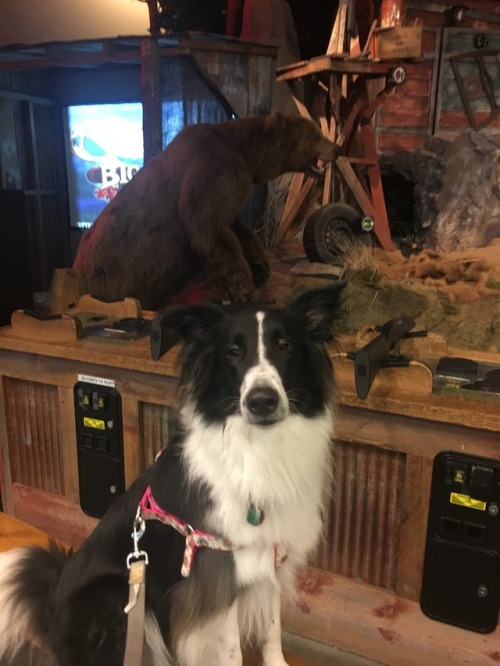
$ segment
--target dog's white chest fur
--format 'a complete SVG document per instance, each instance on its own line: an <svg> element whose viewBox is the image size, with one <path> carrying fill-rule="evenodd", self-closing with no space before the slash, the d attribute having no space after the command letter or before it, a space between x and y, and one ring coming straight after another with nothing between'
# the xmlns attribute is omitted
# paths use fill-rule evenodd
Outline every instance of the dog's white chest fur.
<svg viewBox="0 0 500 666"><path fill-rule="evenodd" d="M332 434L332 415L328 407L319 415L309 417L291 412L290 402L278 370L269 360L265 332L265 313L257 312L255 317L256 335L255 356L243 378L238 396L239 412L218 423L209 423L193 409L190 414L189 429L184 451L190 475L208 486L214 507L207 515L211 529L233 542L237 582L242 585L275 578L275 560L276 546L286 550L291 563L302 563L307 553L314 547L321 529L321 511L325 477L328 473L330 441ZM256 507L264 518L258 526L247 519L250 507ZM265 400L269 397L271 401L270 423L263 425L258 422L262 415L267 416Z"/></svg>
<svg viewBox="0 0 500 666"><path fill-rule="evenodd" d="M321 528L321 510L325 478L329 468L329 450L332 431L332 415L327 409L325 414L312 418L292 414L279 423L269 426L257 426L246 423L241 416L231 416L224 425L206 424L201 417L194 416L185 446L186 457L190 475L208 485L214 506L208 517L211 529L231 540L235 547L236 576L239 583L244 584L275 576L275 545L285 547L292 562L300 564L317 541ZM264 512L264 519L260 525L250 524L246 518L251 504Z"/></svg>

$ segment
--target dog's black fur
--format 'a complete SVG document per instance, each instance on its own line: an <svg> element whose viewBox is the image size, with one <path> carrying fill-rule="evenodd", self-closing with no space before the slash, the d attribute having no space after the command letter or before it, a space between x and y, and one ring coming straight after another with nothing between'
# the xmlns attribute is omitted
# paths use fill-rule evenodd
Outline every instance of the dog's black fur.
<svg viewBox="0 0 500 666"><path fill-rule="evenodd" d="M184 408L180 422L171 425L169 440L153 466L141 475L123 495L118 498L80 549L73 554L52 543L48 550L35 547L0 556L0 627L5 634L0 639L0 653L18 650L23 639L46 647L56 658L58 666L119 666L123 663L128 593L127 555L132 551L131 531L138 505L148 485L160 506L196 528L229 539L241 534L242 541L253 539L251 548L273 549L273 540L259 541L260 527L249 527L243 514L242 524L225 531L222 525L214 526L213 515L225 516L226 500L219 498L207 471L206 479L194 471L192 452L185 446L199 446L192 436L208 437L220 451L222 470L230 453L232 427L239 446L247 447L246 437L255 437L255 442L247 445L248 466L242 468L245 476L260 468L260 475L275 464L285 475L287 460L276 460L275 446L286 447L290 438L290 454L296 464L288 479L276 478L269 488L254 491L270 498L264 525L273 525L273 512L278 512L277 525L290 518L286 511L297 511L308 499L294 494L320 491L306 485L321 484L328 467L328 431L323 442L292 442L294 429L304 427L306 433L318 420L327 424L333 387L332 370L325 344L331 341L331 325L339 304L340 286L311 290L294 298L286 310L265 312L263 334L258 340L252 330L255 314L242 313L231 317L213 306L188 306L167 311L161 324L183 340L181 392ZM153 625L157 626L173 660L154 657L150 641L145 647L143 664L186 664L178 654L179 641L231 605L249 586L240 581L234 553L202 548L198 550L188 579L180 574L185 544L184 536L159 522L149 521L139 546L149 554L146 587L146 611ZM259 341L265 345L266 355L262 368L273 379L249 388L249 421L242 417L242 386L256 362ZM272 382L280 382L290 404L285 415L273 421L275 409ZM244 478L240 484L231 478L233 468L230 462L226 488L236 497L241 484L256 489L262 478ZM8 615L26 629L23 636L10 635ZM312 479L301 477L314 455L313 448L319 452ZM299 547L304 534L289 534L291 548ZM252 457L257 450L264 461L262 469ZM311 520L318 520L315 507Z"/></svg>

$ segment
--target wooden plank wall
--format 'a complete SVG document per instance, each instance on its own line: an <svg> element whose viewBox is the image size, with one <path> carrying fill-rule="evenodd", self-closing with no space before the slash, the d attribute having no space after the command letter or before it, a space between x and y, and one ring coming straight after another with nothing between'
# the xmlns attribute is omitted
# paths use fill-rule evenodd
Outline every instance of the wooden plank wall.
<svg viewBox="0 0 500 666"><path fill-rule="evenodd" d="M378 139L378 147L380 151L406 150L414 150L422 146L432 133L441 41L441 30L433 28L424 28L422 40L423 54L423 61L411 64L411 71L402 85L396 87L383 103L376 120L376 132Z"/></svg>
<svg viewBox="0 0 500 666"><path fill-rule="evenodd" d="M498 50L500 41L500 6L496 0L476 0L466 3L470 12L481 12L495 19L490 21L466 13L460 26L451 27L451 8L459 4L451 0L442 0L439 5L450 10L437 12L425 11L425 7L433 4L422 0L407 0L405 26L423 25L423 60L419 62L412 61L406 81L386 99L376 118L377 147L381 151L414 150L420 147L434 134L451 138L458 132L471 129L449 61L450 56L468 51L480 51L474 45L474 36L479 33L486 33L489 41L488 48ZM497 103L500 104L500 65L494 56L487 61L487 68L492 80ZM490 107L484 95L471 101L478 123L490 113ZM464 76L474 76L478 73L472 61L461 65ZM488 126L487 131L498 131L500 127L500 115Z"/></svg>
<svg viewBox="0 0 500 666"><path fill-rule="evenodd" d="M268 114L271 110L272 96L272 83L274 79L274 60L270 56L257 53L237 53L221 51L209 51L193 50L192 54L201 70L210 78L224 95L239 117Z"/></svg>

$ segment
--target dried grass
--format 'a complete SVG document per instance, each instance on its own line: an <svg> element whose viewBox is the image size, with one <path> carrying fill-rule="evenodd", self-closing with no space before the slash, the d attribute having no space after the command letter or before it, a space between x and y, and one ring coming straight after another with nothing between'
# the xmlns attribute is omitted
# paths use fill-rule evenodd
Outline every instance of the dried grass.
<svg viewBox="0 0 500 666"><path fill-rule="evenodd" d="M341 278L348 281L355 279L371 284L377 283L380 279L380 273L378 265L373 255L372 246L359 238L349 239L346 237L340 237L336 242L341 260L342 269Z"/></svg>

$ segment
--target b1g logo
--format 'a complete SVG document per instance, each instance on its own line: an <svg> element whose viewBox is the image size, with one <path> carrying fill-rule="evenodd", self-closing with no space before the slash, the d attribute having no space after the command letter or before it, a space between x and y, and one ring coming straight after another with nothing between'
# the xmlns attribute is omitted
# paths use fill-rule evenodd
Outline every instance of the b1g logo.
<svg viewBox="0 0 500 666"><path fill-rule="evenodd" d="M94 190L94 196L98 199L111 200L116 194L141 168L143 161L143 143L142 128L135 117L104 116L80 122L73 130L71 138L72 151L87 167L84 173L88 182L96 186Z"/></svg>
<svg viewBox="0 0 500 666"><path fill-rule="evenodd" d="M131 180L140 169L140 165L125 165L120 164L109 166L91 167L87 172L87 179L92 183L99 185L95 192L96 197L109 199L113 198L121 187ZM99 196L101 190L105 196Z"/></svg>

